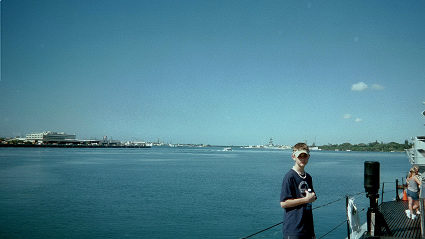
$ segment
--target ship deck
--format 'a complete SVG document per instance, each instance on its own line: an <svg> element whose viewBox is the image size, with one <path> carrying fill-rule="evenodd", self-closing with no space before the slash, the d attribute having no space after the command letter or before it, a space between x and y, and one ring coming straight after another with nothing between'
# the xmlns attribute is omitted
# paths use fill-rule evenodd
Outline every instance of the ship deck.
<svg viewBox="0 0 425 239"><path fill-rule="evenodd" d="M381 236L380 238L390 239L391 238L403 238L407 239L416 238L421 238L420 219L420 215L414 220L407 218L405 211L408 207L408 201L391 201L382 203L379 207L380 212L382 213L385 219L392 234L391 236L387 235Z"/></svg>

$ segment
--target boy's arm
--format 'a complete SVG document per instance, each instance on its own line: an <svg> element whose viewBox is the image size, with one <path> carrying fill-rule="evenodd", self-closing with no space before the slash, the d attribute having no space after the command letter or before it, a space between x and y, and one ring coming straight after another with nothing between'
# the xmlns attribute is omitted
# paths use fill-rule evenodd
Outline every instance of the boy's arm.
<svg viewBox="0 0 425 239"><path fill-rule="evenodd" d="M298 206L304 204L314 202L316 199L315 193L314 192L310 193L311 192L306 192L306 197L302 198L292 199L288 199L282 202L280 202L281 207L284 208L290 208Z"/></svg>

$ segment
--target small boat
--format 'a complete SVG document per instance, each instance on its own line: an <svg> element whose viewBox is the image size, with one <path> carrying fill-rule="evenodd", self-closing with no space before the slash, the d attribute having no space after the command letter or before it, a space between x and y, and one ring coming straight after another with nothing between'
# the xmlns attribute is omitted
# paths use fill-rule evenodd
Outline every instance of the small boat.
<svg viewBox="0 0 425 239"><path fill-rule="evenodd" d="M227 147L222 150L224 151L232 151L232 148L231 147Z"/></svg>

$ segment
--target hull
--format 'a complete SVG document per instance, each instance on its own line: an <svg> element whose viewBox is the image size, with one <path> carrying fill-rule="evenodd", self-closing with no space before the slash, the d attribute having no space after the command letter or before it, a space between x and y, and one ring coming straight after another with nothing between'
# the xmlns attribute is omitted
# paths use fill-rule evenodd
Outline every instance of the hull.
<svg viewBox="0 0 425 239"><path fill-rule="evenodd" d="M425 172L425 136L418 136L414 138L413 139L413 147L409 149L406 149L406 153L409 159L410 164L419 166L421 174Z"/></svg>

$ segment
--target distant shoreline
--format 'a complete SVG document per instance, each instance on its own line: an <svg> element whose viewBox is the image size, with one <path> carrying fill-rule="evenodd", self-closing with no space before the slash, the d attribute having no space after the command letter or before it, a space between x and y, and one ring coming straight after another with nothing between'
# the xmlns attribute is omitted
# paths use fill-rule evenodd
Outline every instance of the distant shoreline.
<svg viewBox="0 0 425 239"><path fill-rule="evenodd" d="M55 145L49 144L51 145L45 144L46 145L26 144L0 144L0 148L100 148L104 149L107 148L152 148L152 146L147 146L139 145L141 146L131 145L119 145L121 146L115 145L65 145L61 144ZM312 152L394 152L401 153L405 151L399 150L388 151L366 150L338 150L328 149L325 149L321 150L312 150ZM227 147L225 146L214 146L211 145L206 147ZM229 147L240 148L240 146L226 146ZM184 146L187 147L191 147L198 148L197 146ZM258 149L268 149L266 148L255 148ZM283 151L287 151L291 149L286 149L288 150L280 150ZM161 146L157 147L161 148Z"/></svg>
<svg viewBox="0 0 425 239"><path fill-rule="evenodd" d="M138 146L134 145L130 146L122 146L108 145L110 146L104 145L46 145L26 144L0 144L0 148L4 147L5 148L12 148L10 147L19 148L151 148L151 146Z"/></svg>

